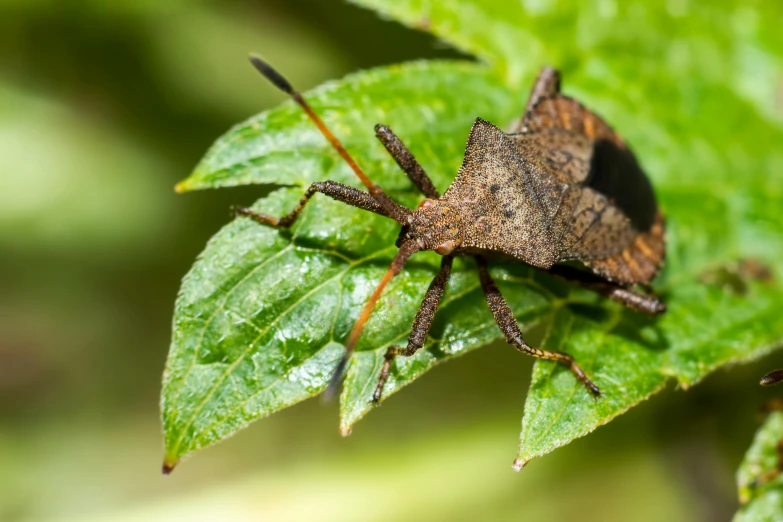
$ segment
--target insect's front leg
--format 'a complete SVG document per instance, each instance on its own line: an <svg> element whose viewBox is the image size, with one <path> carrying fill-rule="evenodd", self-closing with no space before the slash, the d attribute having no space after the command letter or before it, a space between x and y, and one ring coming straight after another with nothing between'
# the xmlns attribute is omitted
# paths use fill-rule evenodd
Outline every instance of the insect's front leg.
<svg viewBox="0 0 783 522"><path fill-rule="evenodd" d="M406 347L394 346L390 347L385 354L383 363L376 388L373 394L373 403L379 403L382 396L384 386L388 378L391 364L397 355L412 356L422 347L424 343L449 279L453 260L453 256L443 256L440 271L430 284L414 320L411 333Z"/></svg>
<svg viewBox="0 0 783 522"><path fill-rule="evenodd" d="M528 346L522 336L521 331L514 315L488 271L485 259L480 256L475 256L477 262L480 280L489 307L499 327L503 333L508 343L520 351L538 358L558 361L568 367L575 376L588 390L595 397L600 396L600 390L587 376L571 355L561 352L544 350Z"/></svg>
<svg viewBox="0 0 783 522"><path fill-rule="evenodd" d="M531 90L525 110L525 114L529 113L536 104L543 99L554 97L560 93L560 73L553 67L543 66L540 71Z"/></svg>
<svg viewBox="0 0 783 522"><path fill-rule="evenodd" d="M304 207L315 193L319 192L341 202L388 217L388 213L384 209L369 193L334 181L324 181L311 184L302 197L297 205L290 213L278 218L254 211L248 208L241 207L234 210L235 214L249 217L260 223L282 228L288 228L296 221Z"/></svg>
<svg viewBox="0 0 783 522"><path fill-rule="evenodd" d="M612 282L604 280L591 273L579 270L566 266L559 266L555 265L548 271L565 279L579 284L585 288L600 294L624 305L633 310L653 316L661 314L666 311L666 305L655 295L646 295Z"/></svg>
<svg viewBox="0 0 783 522"><path fill-rule="evenodd" d="M560 73L555 69L546 66L542 67L533 85L522 117L515 122L508 131L513 134L522 132L525 130L528 118L533 109L541 100L557 96L560 92Z"/></svg>
<svg viewBox="0 0 783 522"><path fill-rule="evenodd" d="M375 126L376 136L381 142L400 167L421 192L427 197L433 199L439 199L439 193L429 177L419 163L397 135L387 126L379 124Z"/></svg>

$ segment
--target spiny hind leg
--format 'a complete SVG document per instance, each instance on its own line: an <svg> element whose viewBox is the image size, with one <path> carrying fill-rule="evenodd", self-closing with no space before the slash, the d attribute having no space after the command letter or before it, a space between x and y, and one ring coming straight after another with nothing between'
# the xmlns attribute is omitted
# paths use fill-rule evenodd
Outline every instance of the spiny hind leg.
<svg viewBox="0 0 783 522"><path fill-rule="evenodd" d="M560 72L550 66L544 66L540 70L531 90L525 110L525 115L542 99L554 97L560 93Z"/></svg>
<svg viewBox="0 0 783 522"><path fill-rule="evenodd" d="M397 355L412 356L422 347L424 343L449 279L453 260L453 256L443 256L440 270L431 283L418 310L414 320L410 336L406 347L394 346L390 347L385 354L384 361L372 399L375 404L380 402L385 384L388 378L391 365Z"/></svg>
<svg viewBox="0 0 783 522"><path fill-rule="evenodd" d="M557 96L560 92L560 73L556 69L546 66L541 68L531 90L522 117L515 121L508 133L524 133L528 117L532 110L541 100Z"/></svg>
<svg viewBox="0 0 783 522"><path fill-rule="evenodd" d="M477 263L481 285L485 295L487 303L500 329L509 343L521 352L543 359L554 360L568 367L574 375L587 389L595 397L600 396L600 389L587 376L571 355L561 352L544 350L528 346L523 338L518 323L511 310L488 271L485 259L480 256L475 256Z"/></svg>
<svg viewBox="0 0 783 522"><path fill-rule="evenodd" d="M287 228L293 225L312 196L318 192L349 205L389 217L386 211L381 206L370 194L355 188L332 181L314 182L307 189L297 205L291 212L279 218L260 213L244 207L234 208L235 214L249 217L260 223L281 228Z"/></svg>
<svg viewBox="0 0 783 522"><path fill-rule="evenodd" d="M570 267L554 265L548 272L572 282L579 284L585 288L595 292L637 311L653 316L659 315L666 311L666 305L654 294L642 294L619 284L608 281L588 272Z"/></svg>

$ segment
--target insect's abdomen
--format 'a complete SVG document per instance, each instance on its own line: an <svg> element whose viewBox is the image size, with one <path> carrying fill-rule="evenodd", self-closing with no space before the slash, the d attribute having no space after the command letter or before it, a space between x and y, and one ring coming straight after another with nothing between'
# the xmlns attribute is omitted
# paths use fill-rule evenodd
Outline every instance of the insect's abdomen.
<svg viewBox="0 0 783 522"><path fill-rule="evenodd" d="M663 264L665 256L665 229L663 215L657 211L652 225L648 231L637 235L632 243L619 254L602 259L587 260L583 263L596 273L609 280L631 285L648 283L655 277Z"/></svg>

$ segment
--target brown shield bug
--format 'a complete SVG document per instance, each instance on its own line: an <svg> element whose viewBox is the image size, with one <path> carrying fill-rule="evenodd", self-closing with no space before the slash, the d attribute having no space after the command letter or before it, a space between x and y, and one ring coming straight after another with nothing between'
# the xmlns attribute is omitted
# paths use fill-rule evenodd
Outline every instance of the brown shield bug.
<svg viewBox="0 0 783 522"><path fill-rule="evenodd" d="M291 213L277 218L240 208L237 213L274 227L290 227L316 191L344 203L391 218L402 226L396 245L400 248L381 281L368 299L346 341L345 352L326 391L328 397L335 392L365 324L388 282L399 273L409 258L418 251L433 250L442 256L441 268L430 285L416 314L407 346L389 347L372 400L379 402L393 361L397 355L411 356L422 347L448 281L454 256L474 256L487 303L507 342L523 353L563 363L595 397L601 392L569 354L532 348L525 342L514 315L489 273L486 258L499 255L516 260L565 278L641 312L653 315L665 312L665 305L655 296L632 290L635 285L646 286L656 275L664 261L664 224L652 187L629 148L603 120L576 101L560 94L559 72L543 67L534 85L521 119L506 133L487 121L477 119L470 130L463 163L455 179L442 196L402 141L386 126L376 125L376 135L425 198L415 211L399 205L374 184L291 84L267 63L252 55L251 63L270 81L298 103L366 187L367 192L332 181L313 182Z"/></svg>

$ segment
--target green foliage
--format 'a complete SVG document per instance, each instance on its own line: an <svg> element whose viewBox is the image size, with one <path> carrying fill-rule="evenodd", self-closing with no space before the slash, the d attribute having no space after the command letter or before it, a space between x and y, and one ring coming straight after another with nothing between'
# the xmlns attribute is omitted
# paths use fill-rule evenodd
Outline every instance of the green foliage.
<svg viewBox="0 0 783 522"><path fill-rule="evenodd" d="M654 284L670 307L665 316L653 321L517 263L497 263L491 268L521 325L546 324L545 347L571 352L606 394L595 402L565 369L549 362L536 362L525 411L517 467L602 425L660 389L673 377L684 387L695 383L719 366L764 354L783 337L783 294L776 283L747 279L744 293L721 283L724 267L740 257L764 261L778 277L783 275L783 243L778 226L783 187L776 173L783 169L781 114L771 109L776 90L763 83L781 72L780 35L771 20L777 6L754 7L740 3L715 6L616 6L612 3L572 6L457 0L444 2L363 0L359 2L407 24L425 28L486 62L421 62L361 72L305 95L373 179L401 202L413 207L420 198L372 134L374 123L388 123L408 145L442 191L457 172L471 121L480 116L503 127L519 115L538 66L550 62L563 70L564 89L601 114L631 143L654 183L667 219L667 268ZM234 220L212 239L184 281L175 309L174 337L164 379L162 404L168 462L222 439L254 420L322 391L358 311L394 255L395 224L317 195L290 232L280 232L244 219ZM258 183L288 186L257 202L254 207L276 216L290 210L309 182L327 179L358 185L351 173L298 108L290 102L240 124L218 140L180 190ZM341 399L341 428L345 432L371 408L369 400L387 346L405 341L413 317L439 261L435 254L418 254L389 287L368 324L350 366ZM399 358L385 392L386 398L439 362L500 337L481 295L472 260L459 260L425 348L410 359Z"/></svg>
<svg viewBox="0 0 783 522"><path fill-rule="evenodd" d="M734 518L734 522L771 522L783 519L783 483L779 475L775 475L779 463L778 444L783 438L783 412L773 412L758 431L737 472L737 479L740 502L744 505Z"/></svg>

